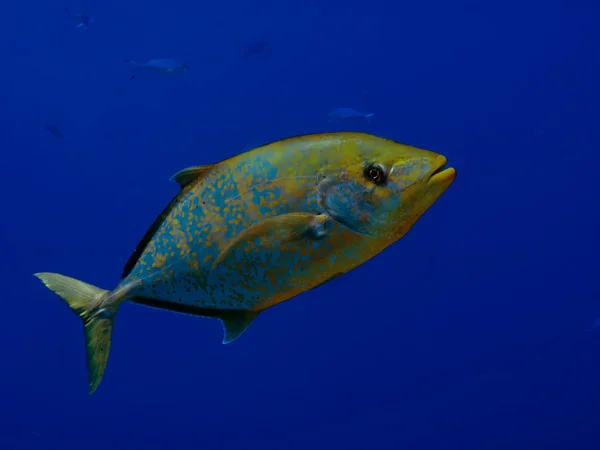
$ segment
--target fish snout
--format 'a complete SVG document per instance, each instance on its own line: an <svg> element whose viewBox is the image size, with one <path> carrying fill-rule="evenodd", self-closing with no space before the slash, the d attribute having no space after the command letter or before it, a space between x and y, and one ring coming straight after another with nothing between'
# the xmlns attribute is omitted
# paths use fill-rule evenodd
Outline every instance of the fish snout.
<svg viewBox="0 0 600 450"><path fill-rule="evenodd" d="M428 177L427 181L429 185L437 185L442 186L446 188L453 182L456 176L456 172L454 168L450 167L446 169L447 159L444 155L439 155L436 159L434 163L433 167Z"/></svg>

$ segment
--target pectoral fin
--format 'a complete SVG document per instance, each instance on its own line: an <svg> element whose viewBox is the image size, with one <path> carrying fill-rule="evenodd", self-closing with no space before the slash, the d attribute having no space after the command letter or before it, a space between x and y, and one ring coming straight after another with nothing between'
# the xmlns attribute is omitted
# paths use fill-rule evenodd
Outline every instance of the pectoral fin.
<svg viewBox="0 0 600 450"><path fill-rule="evenodd" d="M253 240L259 237L264 237L268 238L267 243L278 242L282 244L303 238L318 239L326 235L330 219L328 215L324 214L317 215L312 213L291 213L268 218L248 228L238 235L221 253L213 265L213 269L227 257L234 248L245 242Z"/></svg>

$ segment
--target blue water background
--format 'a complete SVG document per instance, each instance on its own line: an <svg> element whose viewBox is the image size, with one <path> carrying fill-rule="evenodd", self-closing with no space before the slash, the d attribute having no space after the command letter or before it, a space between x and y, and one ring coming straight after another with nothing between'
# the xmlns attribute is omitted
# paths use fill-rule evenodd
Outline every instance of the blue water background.
<svg viewBox="0 0 600 450"><path fill-rule="evenodd" d="M0 194L2 210L0 224L0 449L237 449L584 450L600 447L600 333L585 331L600 315L600 156L600 57L600 3L556 1L297 1L250 0L229 2L76 0L67 3L34 0L4 3L0 20ZM183 167L214 162L263 143L298 134L344 129L366 131L445 154L459 173L454 184L404 239L351 273L262 314L239 340L224 347L220 322L125 304L118 314L107 373L97 393L89 397L81 322L31 274L42 270L63 273L105 288L115 287L125 261L153 219L178 190L168 177ZM125 58L146 59L179 58L191 67L186 74L141 73L133 80ZM372 122L328 123L328 112L340 106L376 113ZM76 29L62 8L87 9L97 20L86 30ZM267 43L262 52L244 59L244 48L259 40ZM65 136L57 139L44 128L54 124Z"/></svg>

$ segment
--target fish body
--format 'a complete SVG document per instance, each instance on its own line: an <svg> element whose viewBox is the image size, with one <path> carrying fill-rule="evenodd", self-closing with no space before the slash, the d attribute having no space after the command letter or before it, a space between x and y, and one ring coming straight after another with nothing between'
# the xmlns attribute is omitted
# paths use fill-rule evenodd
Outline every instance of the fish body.
<svg viewBox="0 0 600 450"><path fill-rule="evenodd" d="M73 13L69 8L65 8L65 11L70 15L72 19L75 23L77 28L87 29L90 24L95 22L95 18L89 14L83 13Z"/></svg>
<svg viewBox="0 0 600 450"><path fill-rule="evenodd" d="M330 120L359 119L365 119L369 121L374 117L373 113L366 114L358 111L352 108L337 108L330 112L329 115Z"/></svg>
<svg viewBox="0 0 600 450"><path fill-rule="evenodd" d="M244 58L249 58L253 56L257 55L263 52L267 45L268 44L264 41L257 41L245 47L243 54Z"/></svg>
<svg viewBox="0 0 600 450"><path fill-rule="evenodd" d="M45 124L45 129L54 136L60 138L64 137L63 136L63 133L54 125L49 124Z"/></svg>
<svg viewBox="0 0 600 450"><path fill-rule="evenodd" d="M184 169L173 176L182 189L154 222L126 264L120 284L113 291L106 291L74 279L51 273L36 274L48 287L62 297L85 320L91 393L98 386L106 365L114 316L120 304L126 300L162 309L222 319L225 330L224 344L239 337L259 313L349 271L373 257L406 234L416 221L442 194L455 178L454 168L444 169L446 157L365 133L322 133L281 140L237 155L215 164Z"/></svg>
<svg viewBox="0 0 600 450"><path fill-rule="evenodd" d="M127 61L138 69L147 69L159 72L168 73L180 73L185 71L189 69L189 66L177 60L168 58L158 59L150 60L146 62L137 62L132 60L126 59L126 63Z"/></svg>
<svg viewBox="0 0 600 450"><path fill-rule="evenodd" d="M585 331L599 331L600 329L600 319L596 319L591 325L591 326L585 329Z"/></svg>

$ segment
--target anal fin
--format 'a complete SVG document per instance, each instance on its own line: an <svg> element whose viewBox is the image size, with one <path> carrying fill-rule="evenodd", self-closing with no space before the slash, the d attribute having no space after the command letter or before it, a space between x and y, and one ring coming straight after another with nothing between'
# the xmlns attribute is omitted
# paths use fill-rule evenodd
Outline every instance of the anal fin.
<svg viewBox="0 0 600 450"><path fill-rule="evenodd" d="M203 317L218 319L222 321L224 332L223 344L231 343L241 335L258 315L261 311L235 310L223 310L193 306L182 304L169 302L143 297L134 297L129 299L135 303L151 307L174 312L193 315Z"/></svg>
<svg viewBox="0 0 600 450"><path fill-rule="evenodd" d="M232 342L240 336L248 327L257 316L258 316L259 312L251 311L223 311L219 318L223 322L224 333L223 344L227 344Z"/></svg>

